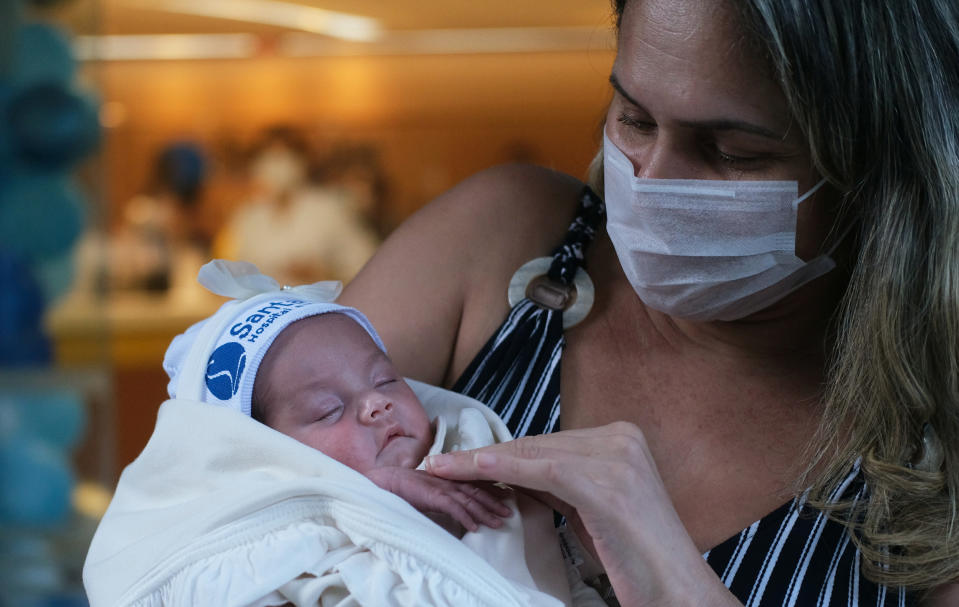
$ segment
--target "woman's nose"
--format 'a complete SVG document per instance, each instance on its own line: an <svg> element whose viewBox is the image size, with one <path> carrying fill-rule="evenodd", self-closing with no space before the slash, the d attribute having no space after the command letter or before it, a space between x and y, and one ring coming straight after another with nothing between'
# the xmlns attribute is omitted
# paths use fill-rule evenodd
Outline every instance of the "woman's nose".
<svg viewBox="0 0 959 607"><path fill-rule="evenodd" d="M690 136L674 130L660 128L654 133L650 133L644 137L620 141L620 148L632 163L634 175L639 178L658 179L677 179L706 178L703 174L704 170L697 155L694 143L690 141Z"/></svg>
<svg viewBox="0 0 959 607"><path fill-rule="evenodd" d="M695 170L683 153L667 141L658 140L645 146L630 156L634 169L635 175L640 178L661 179L671 179L696 178Z"/></svg>
<svg viewBox="0 0 959 607"><path fill-rule="evenodd" d="M368 422L378 421L385 416L391 414L393 407L391 400L377 393L371 393L364 397L362 410L363 414L363 419Z"/></svg>
<svg viewBox="0 0 959 607"><path fill-rule="evenodd" d="M669 178L669 169L670 167L669 154L657 146L650 146L650 149L646 150L639 162L634 161L634 171L637 177L644 178Z"/></svg>

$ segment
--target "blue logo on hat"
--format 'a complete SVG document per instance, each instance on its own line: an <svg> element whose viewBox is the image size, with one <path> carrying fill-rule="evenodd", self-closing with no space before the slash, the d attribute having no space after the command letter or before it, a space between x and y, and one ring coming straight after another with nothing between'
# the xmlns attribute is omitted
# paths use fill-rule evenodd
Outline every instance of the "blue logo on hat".
<svg viewBox="0 0 959 607"><path fill-rule="evenodd" d="M217 398L221 400L229 400L239 389L241 375L245 367L246 359L245 351L242 345L236 342L228 342L215 349L209 360L206 375L206 384L210 392Z"/></svg>

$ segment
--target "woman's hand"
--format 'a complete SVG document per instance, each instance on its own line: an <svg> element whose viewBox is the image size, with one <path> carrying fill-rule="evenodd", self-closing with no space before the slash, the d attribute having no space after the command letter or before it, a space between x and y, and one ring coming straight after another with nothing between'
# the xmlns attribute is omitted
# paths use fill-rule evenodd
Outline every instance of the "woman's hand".
<svg viewBox="0 0 959 607"><path fill-rule="evenodd" d="M511 509L501 502L509 493L494 487L485 488L473 483L456 481L438 478L423 471L400 467L382 467L369 470L365 475L378 486L401 497L421 512L447 515L470 531L476 531L480 523L496 529L502 525L501 517L510 517Z"/></svg>
<svg viewBox="0 0 959 607"><path fill-rule="evenodd" d="M618 422L606 426L524 438L474 450L429 456L426 467L428 472L447 479L499 481L529 490L566 516L582 540L602 563L622 605L739 605L706 564L680 520L667 494L641 431L632 423Z"/></svg>

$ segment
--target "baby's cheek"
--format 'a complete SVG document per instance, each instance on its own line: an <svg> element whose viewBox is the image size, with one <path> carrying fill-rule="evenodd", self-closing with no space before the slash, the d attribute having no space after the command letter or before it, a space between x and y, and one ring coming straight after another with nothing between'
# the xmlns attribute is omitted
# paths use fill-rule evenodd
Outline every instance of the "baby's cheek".
<svg viewBox="0 0 959 607"><path fill-rule="evenodd" d="M365 437L352 435L352 440L343 436L338 436L336 440L325 449L320 450L345 465L359 472L364 473L375 466L376 450Z"/></svg>

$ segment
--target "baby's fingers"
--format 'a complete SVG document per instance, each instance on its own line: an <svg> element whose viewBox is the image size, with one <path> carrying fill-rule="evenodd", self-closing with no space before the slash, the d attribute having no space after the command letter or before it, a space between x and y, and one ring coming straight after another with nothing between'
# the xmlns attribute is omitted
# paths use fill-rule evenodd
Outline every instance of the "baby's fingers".
<svg viewBox="0 0 959 607"><path fill-rule="evenodd" d="M480 485L469 483L461 484L461 492L471 497L480 506L486 510L500 517L510 517L512 510L503 501L512 497L513 491L488 484L488 488Z"/></svg>
<svg viewBox="0 0 959 607"><path fill-rule="evenodd" d="M492 528L498 528L502 526L501 517L508 517L512 511L506 506L476 486L464 485L461 490L454 493L453 497L462 507L470 518L472 523L485 525ZM467 528L476 531L475 527L461 522Z"/></svg>
<svg viewBox="0 0 959 607"><path fill-rule="evenodd" d="M438 500L435 505L431 510L438 513L446 514L469 531L477 531L479 527L479 523L470 512L467 505L459 493L445 494L442 499Z"/></svg>

